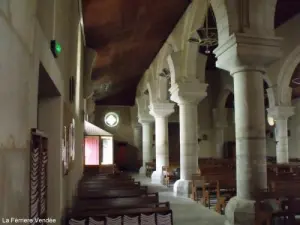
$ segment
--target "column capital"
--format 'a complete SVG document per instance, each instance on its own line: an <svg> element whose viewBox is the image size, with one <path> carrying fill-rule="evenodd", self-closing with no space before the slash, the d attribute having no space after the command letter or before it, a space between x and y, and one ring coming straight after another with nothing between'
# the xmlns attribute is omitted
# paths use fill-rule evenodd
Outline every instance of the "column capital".
<svg viewBox="0 0 300 225"><path fill-rule="evenodd" d="M141 128L141 124L138 122L134 123L131 124L133 125L131 125L133 129L137 128Z"/></svg>
<svg viewBox="0 0 300 225"><path fill-rule="evenodd" d="M174 103L166 102L158 102L150 104L149 108L150 110L150 114L154 117L167 117L173 113L174 113Z"/></svg>
<svg viewBox="0 0 300 225"><path fill-rule="evenodd" d="M264 37L252 36L248 34L237 33L233 33L223 44L218 46L214 51L215 54L218 59L215 65L219 68L229 71L231 75L242 70L254 70L265 71L265 67L281 57L281 52L280 45L282 39L277 37Z"/></svg>
<svg viewBox="0 0 300 225"><path fill-rule="evenodd" d="M175 102L180 105L181 104L197 104L207 96L207 94L206 90L208 86L208 84L204 83L200 83L196 78L195 80L182 82L183 83L174 83L169 90L169 91L171 95L171 100Z"/></svg>
<svg viewBox="0 0 300 225"><path fill-rule="evenodd" d="M283 106L274 106L276 107L269 108L267 109L268 115L272 117L276 120L285 119L287 119L293 115L294 115L295 111L295 107Z"/></svg>
<svg viewBox="0 0 300 225"><path fill-rule="evenodd" d="M153 123L154 122L154 118L149 114L147 115L139 115L138 120L138 121L140 124L147 123Z"/></svg>

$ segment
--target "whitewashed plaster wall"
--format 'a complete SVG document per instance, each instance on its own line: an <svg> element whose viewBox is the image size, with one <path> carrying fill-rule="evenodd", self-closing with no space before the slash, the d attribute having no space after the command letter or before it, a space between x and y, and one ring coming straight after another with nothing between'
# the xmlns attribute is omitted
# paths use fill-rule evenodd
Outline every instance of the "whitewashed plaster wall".
<svg viewBox="0 0 300 225"><path fill-rule="evenodd" d="M6 107L1 107L0 116L0 121L2 129L0 129L0 199L1 203L0 210L0 217L5 218L9 217L28 218L29 212L29 158L30 128L37 128L37 109L38 79L40 62L42 63L62 97L65 97L65 73L77 65L73 61L76 56L72 57L69 53L69 47L68 43L72 42L67 35L72 35L71 29L65 30L68 27L73 27L68 21L64 23L61 21L70 18L79 21L78 12L75 1L70 5L55 5L55 9L59 9L65 13L60 17L56 16L50 16L55 11L53 7L48 5L51 1L41 4L41 0L37 6L37 0L0 0L0 79L6 82L0 82L0 87L1 93L0 104ZM62 57L55 60L50 51L50 40L54 37L61 43L63 48ZM60 220L65 203L61 198L56 206L60 214L50 215ZM56 26L54 30L53 26L54 22L49 22L56 17ZM61 159L54 166L61 167ZM61 152L58 147L52 150ZM65 1L52 1L58 3L67 2ZM77 29L74 32L76 38ZM63 118L61 113L60 119Z"/></svg>
<svg viewBox="0 0 300 225"><path fill-rule="evenodd" d="M131 107L129 106L104 106L98 105L97 107L96 105L95 116L95 125L96 125L105 130L113 134L114 135L114 139L118 141L127 142L132 145L134 145L133 130L132 126L131 113ZM111 128L105 124L104 119L105 115L109 112L114 112L118 114L119 116L119 124L115 127Z"/></svg>
<svg viewBox="0 0 300 225"><path fill-rule="evenodd" d="M288 126L290 130L291 134L291 135L289 138L289 157L292 158L300 158L300 138L299 140L300 134L300 100L299 98L292 101L292 104L295 108L295 115L290 118L288 122Z"/></svg>

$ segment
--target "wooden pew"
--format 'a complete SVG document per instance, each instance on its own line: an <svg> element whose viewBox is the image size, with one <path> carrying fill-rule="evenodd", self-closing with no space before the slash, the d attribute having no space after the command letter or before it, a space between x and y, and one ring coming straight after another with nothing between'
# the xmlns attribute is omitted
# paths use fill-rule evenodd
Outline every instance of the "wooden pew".
<svg viewBox="0 0 300 225"><path fill-rule="evenodd" d="M77 216L69 217L67 224L72 225L105 225L115 221L114 225L115 224L130 225L140 225L145 224L145 220L147 224L160 225L173 225L173 219L172 210L166 208L160 207L156 208L137 213L125 213L127 214L120 213L116 213L108 214L104 216L90 215L92 216Z"/></svg>
<svg viewBox="0 0 300 225"><path fill-rule="evenodd" d="M229 166L224 168L224 167L217 165L212 165L211 163L206 165L201 165L199 174L192 174L192 191L191 198L198 202L201 198L201 203L210 208L211 196L216 196L216 211L221 212L225 206L229 198L235 194L236 190L235 172L234 167Z"/></svg>
<svg viewBox="0 0 300 225"><path fill-rule="evenodd" d="M95 189L89 190L82 190L78 192L78 198L82 199L85 198L106 198L125 197L138 196L142 195L147 194L148 190L148 187L146 186L139 186L141 187L137 187L125 189L121 187L117 189L110 189L105 191L97 189L96 191Z"/></svg>
<svg viewBox="0 0 300 225"><path fill-rule="evenodd" d="M132 177L131 176L126 174L127 173L116 173L114 174L100 174L86 175L81 179L82 181L89 180L95 180L112 179L117 179L121 180L119 179L125 180L132 179Z"/></svg>
<svg viewBox="0 0 300 225"><path fill-rule="evenodd" d="M168 188L170 185L171 180L173 182L174 182L179 179L181 178L177 176L176 177L175 170L181 167L180 166L180 165L176 163L174 164L170 163L170 165L168 166L163 166L162 169L164 176L164 186L165 184Z"/></svg>
<svg viewBox="0 0 300 225"><path fill-rule="evenodd" d="M155 169L155 162L146 162L145 166L146 168L146 177L151 177L152 174Z"/></svg>
<svg viewBox="0 0 300 225"><path fill-rule="evenodd" d="M217 180L217 185L216 194L217 200L215 209L217 213L224 214L225 210L225 208L229 200L236 195L236 181L235 177L231 176L227 177Z"/></svg>
<svg viewBox="0 0 300 225"><path fill-rule="evenodd" d="M204 181L203 176L202 176L199 174L192 174L192 188L191 199L193 199L193 200L198 202L200 199L202 195L201 192L201 187L204 185L202 184Z"/></svg>
<svg viewBox="0 0 300 225"><path fill-rule="evenodd" d="M127 207L122 208L118 208L102 209L101 211L97 210L79 211L75 211L70 215L75 216L87 217L90 216L99 216L116 215L140 213L159 212L164 212L162 211L170 210L170 206L168 202L164 202L166 203L154 203L144 204L133 206L126 208Z"/></svg>
<svg viewBox="0 0 300 225"><path fill-rule="evenodd" d="M300 223L295 217L300 215L300 200L299 202L300 195L299 191L294 190L294 188L288 187L284 190L276 191L275 192L266 190L258 192L256 195L255 211L256 219L255 225L262 225L266 224L271 225L273 220L277 220L277 224L295 225Z"/></svg>
<svg viewBox="0 0 300 225"><path fill-rule="evenodd" d="M136 205L141 205L145 204L157 203L159 202L158 197L158 193L149 193L144 195L138 196L127 197L121 198L123 197L109 198L99 198L79 199L77 200L76 205L77 205L76 210L83 211L85 211L91 209L97 209L99 210L113 208L128 208L133 207Z"/></svg>
<svg viewBox="0 0 300 225"><path fill-rule="evenodd" d="M158 225L164 224L168 225L172 225L173 221L172 216L172 210L170 210L169 203L159 203L158 193L147 193L147 187L140 186L140 182L135 182L131 179L118 180L116 177L112 178L107 175L105 178L96 179L84 177L81 181L80 185L78 185L78 197L73 206L71 214L69 215L68 224L73 225L78 225L78 223L95 225L95 221L101 222L105 225L113 220L119 220L120 224L125 225L140 224L144 217L148 216L155 219L153 224ZM127 218L133 218L134 216L138 219L133 224L131 220Z"/></svg>

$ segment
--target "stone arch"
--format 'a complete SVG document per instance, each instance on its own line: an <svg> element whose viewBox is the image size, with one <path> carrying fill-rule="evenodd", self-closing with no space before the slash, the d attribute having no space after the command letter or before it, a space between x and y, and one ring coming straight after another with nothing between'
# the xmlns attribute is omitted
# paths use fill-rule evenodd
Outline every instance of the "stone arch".
<svg viewBox="0 0 300 225"><path fill-rule="evenodd" d="M180 59L180 55L181 51L177 52L175 52L170 55L167 56L167 62L170 72L171 84L177 83L175 82L178 81L178 79L180 71L178 71L179 69Z"/></svg>
<svg viewBox="0 0 300 225"><path fill-rule="evenodd" d="M138 110L138 115L148 115L149 113L149 103L150 105L149 95L142 93L142 95L138 97L137 96L135 100Z"/></svg>
<svg viewBox="0 0 300 225"><path fill-rule="evenodd" d="M155 98L154 93L154 89L155 91L154 87L155 88L153 84L154 83L147 82L146 87L147 87L146 91L147 90L149 94L149 101L152 103Z"/></svg>
<svg viewBox="0 0 300 225"><path fill-rule="evenodd" d="M156 75L159 75L165 67L166 61L167 61L167 57L174 52L173 46L170 44L166 42L161 50L158 55L156 65L157 63L156 68Z"/></svg>
<svg viewBox="0 0 300 225"><path fill-rule="evenodd" d="M300 45L298 45L285 59L279 71L278 77L277 80L278 90L279 104L282 104L287 106L291 105L291 88L289 87L290 81L295 70L297 66L300 62Z"/></svg>
<svg viewBox="0 0 300 225"><path fill-rule="evenodd" d="M228 96L232 93L233 95L234 91L233 93L233 87L229 85L226 85L224 89L223 89L219 95L217 103L217 108L225 108L226 103Z"/></svg>
<svg viewBox="0 0 300 225"><path fill-rule="evenodd" d="M250 33L258 35L267 36L274 36L274 20L277 0L247 0L243 1L229 0L210 0L213 11L215 15L217 26L218 31L219 43L227 40L230 35L235 32L240 33Z"/></svg>

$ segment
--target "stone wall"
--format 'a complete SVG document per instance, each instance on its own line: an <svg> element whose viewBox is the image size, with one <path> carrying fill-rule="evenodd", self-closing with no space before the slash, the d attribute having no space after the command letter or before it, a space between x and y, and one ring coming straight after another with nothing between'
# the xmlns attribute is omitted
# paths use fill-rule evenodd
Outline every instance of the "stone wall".
<svg viewBox="0 0 300 225"><path fill-rule="evenodd" d="M295 115L290 118L288 122L288 127L290 131L291 136L289 138L289 157L292 158L300 158L300 138L299 140L300 134L300 99L296 99L292 101L292 103L295 108Z"/></svg>
<svg viewBox="0 0 300 225"><path fill-rule="evenodd" d="M133 131L131 119L131 107L129 106L102 106L98 105L97 107L96 105L95 118L95 125L96 125L105 130L113 134L114 135L114 139L118 141L127 142L132 145L134 145ZM107 112L113 112L119 115L119 124L115 127L110 127L105 124L104 118Z"/></svg>
<svg viewBox="0 0 300 225"><path fill-rule="evenodd" d="M62 98L58 101L68 100L68 79L71 74L76 75L77 44L79 17L78 2L70 0L63 1L9 0L0 0L0 76L1 80L0 85L1 92L0 101L1 106L0 121L2 129L0 129L0 203L0 217L29 218L29 163L30 129L38 127L38 83L40 64L42 64ZM48 136L51 140L49 157L59 157L51 162L50 168L61 169L61 138L56 136L62 134L62 127L50 121L62 119L62 112L60 107L49 104L47 110L41 112L48 124L44 124L44 129L49 131ZM50 181L55 183L55 187L49 185L51 197L48 207L49 211L48 216L57 219L58 225L65 205L64 196L70 191L66 188L66 194L55 188L66 187L69 182L63 182L63 178L67 181L67 177L62 178L63 174L56 171L56 181ZM50 39L56 39L62 46L63 51L56 60L50 50Z"/></svg>

